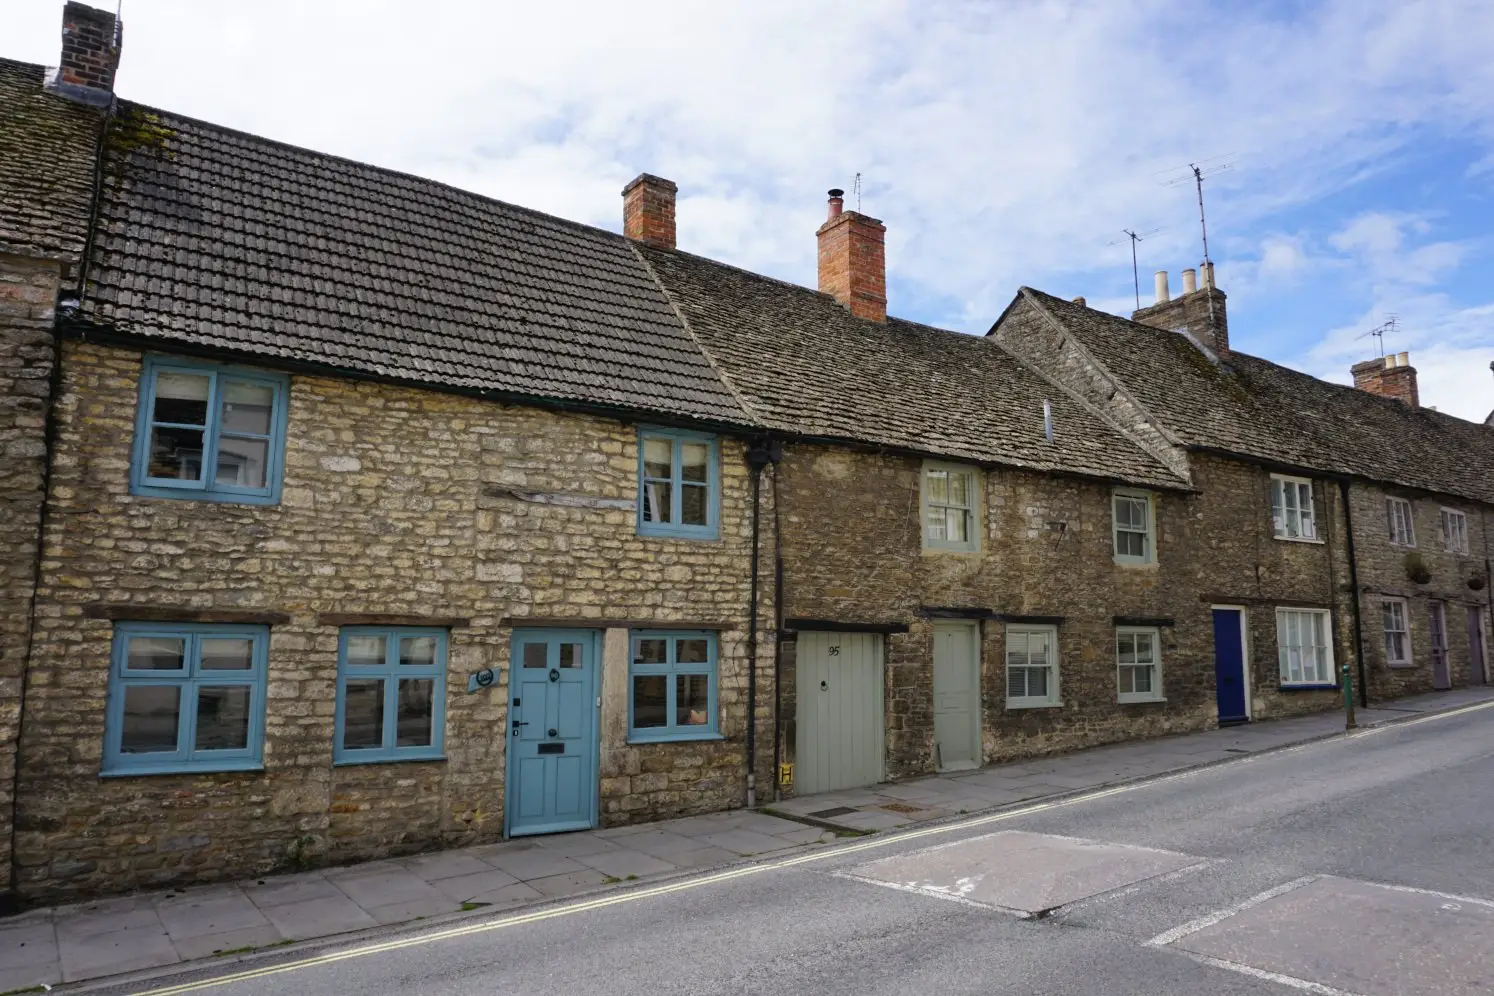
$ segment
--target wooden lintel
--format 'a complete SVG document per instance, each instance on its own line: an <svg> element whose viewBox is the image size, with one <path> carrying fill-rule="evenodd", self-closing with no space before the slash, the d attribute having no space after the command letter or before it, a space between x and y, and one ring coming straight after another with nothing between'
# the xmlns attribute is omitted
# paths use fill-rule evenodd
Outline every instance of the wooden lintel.
<svg viewBox="0 0 1494 996"><path fill-rule="evenodd" d="M282 612L212 608L179 607L154 605L92 603L83 606L83 615L87 618L126 621L212 623L258 625L283 625L290 622L290 615Z"/></svg>

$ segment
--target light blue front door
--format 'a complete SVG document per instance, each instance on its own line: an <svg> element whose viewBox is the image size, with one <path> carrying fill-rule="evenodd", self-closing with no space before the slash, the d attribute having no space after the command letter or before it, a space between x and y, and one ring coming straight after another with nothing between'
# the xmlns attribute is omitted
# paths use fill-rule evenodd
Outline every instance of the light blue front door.
<svg viewBox="0 0 1494 996"><path fill-rule="evenodd" d="M598 791L598 683L599 633L586 630L517 630L514 634L510 682L505 821L510 836L587 829L596 826Z"/></svg>

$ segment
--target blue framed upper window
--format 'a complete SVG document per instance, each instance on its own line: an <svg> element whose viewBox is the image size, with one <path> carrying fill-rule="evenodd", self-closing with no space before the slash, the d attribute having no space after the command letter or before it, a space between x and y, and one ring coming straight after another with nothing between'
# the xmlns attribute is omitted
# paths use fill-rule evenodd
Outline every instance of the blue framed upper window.
<svg viewBox="0 0 1494 996"><path fill-rule="evenodd" d="M109 775L258 769L262 759L268 628L251 626L117 622L110 673L103 774Z"/></svg>
<svg viewBox="0 0 1494 996"><path fill-rule="evenodd" d="M639 438L639 497L638 528L641 535L715 539L719 534L719 449L716 437L706 434L664 429L642 429Z"/></svg>
<svg viewBox="0 0 1494 996"><path fill-rule="evenodd" d="M444 737L444 707L446 694L447 630L403 627L346 627L340 634L334 753L335 763L361 763L442 758Z"/></svg>
<svg viewBox="0 0 1494 996"><path fill-rule="evenodd" d="M631 661L629 687L629 741L645 741L707 739L719 738L718 723L717 635L711 632L645 631L631 634Z"/></svg>
<svg viewBox="0 0 1494 996"><path fill-rule="evenodd" d="M283 465L288 380L277 375L173 358L147 357L143 365L131 475L131 490L133 494L259 504L278 503Z"/></svg>

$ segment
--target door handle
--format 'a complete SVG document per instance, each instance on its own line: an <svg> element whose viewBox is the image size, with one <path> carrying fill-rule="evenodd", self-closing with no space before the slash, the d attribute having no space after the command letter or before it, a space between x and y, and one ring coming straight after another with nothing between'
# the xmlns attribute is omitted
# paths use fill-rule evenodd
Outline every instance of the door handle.
<svg viewBox="0 0 1494 996"><path fill-rule="evenodd" d="M525 726L529 725L529 723L524 721L515 721L512 723L513 729L513 736L518 737L520 734L519 728Z"/></svg>

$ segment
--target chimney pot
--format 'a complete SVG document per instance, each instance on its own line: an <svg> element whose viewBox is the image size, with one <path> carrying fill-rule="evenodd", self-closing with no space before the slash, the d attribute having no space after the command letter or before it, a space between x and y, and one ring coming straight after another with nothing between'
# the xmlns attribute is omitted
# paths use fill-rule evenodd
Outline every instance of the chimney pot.
<svg viewBox="0 0 1494 996"><path fill-rule="evenodd" d="M1170 294L1168 284L1168 272L1164 270L1156 272L1154 280L1155 286L1155 303L1159 304L1168 302L1170 299Z"/></svg>
<svg viewBox="0 0 1494 996"><path fill-rule="evenodd" d="M885 226L878 220L855 211L843 211L842 189L834 188L829 191L829 216L818 230L818 285L820 291L833 297L856 317L882 322L886 322Z"/></svg>
<svg viewBox="0 0 1494 996"><path fill-rule="evenodd" d="M1082 306L1087 306L1086 298L1083 296L1076 296L1071 300L1076 304Z"/></svg>
<svg viewBox="0 0 1494 996"><path fill-rule="evenodd" d="M1413 408L1419 407L1419 394L1416 371L1409 363L1409 353L1402 352L1354 364L1351 370L1355 387L1378 396L1396 399Z"/></svg>
<svg viewBox="0 0 1494 996"><path fill-rule="evenodd" d="M1197 291L1196 271L1191 268L1182 270L1183 290L1184 295L1191 294Z"/></svg>
<svg viewBox="0 0 1494 996"><path fill-rule="evenodd" d="M677 185L671 181L648 173L642 173L623 188L624 208L624 233L626 237L665 249L674 249L676 244L676 221L675 217Z"/></svg>
<svg viewBox="0 0 1494 996"><path fill-rule="evenodd" d="M1397 354L1397 367L1404 367L1409 366L1409 353L1404 351Z"/></svg>

